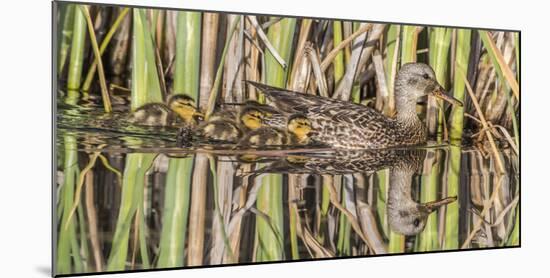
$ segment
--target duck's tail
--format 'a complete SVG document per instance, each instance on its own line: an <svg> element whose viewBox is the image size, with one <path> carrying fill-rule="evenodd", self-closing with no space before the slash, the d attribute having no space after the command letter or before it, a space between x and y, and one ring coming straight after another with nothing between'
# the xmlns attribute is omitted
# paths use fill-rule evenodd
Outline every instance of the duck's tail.
<svg viewBox="0 0 550 278"><path fill-rule="evenodd" d="M318 97L313 96L280 88L274 87L256 82L247 80L246 79L245 83L252 85L258 89L278 108L284 112L293 114L296 113L303 113L307 112L308 106L317 103Z"/></svg>

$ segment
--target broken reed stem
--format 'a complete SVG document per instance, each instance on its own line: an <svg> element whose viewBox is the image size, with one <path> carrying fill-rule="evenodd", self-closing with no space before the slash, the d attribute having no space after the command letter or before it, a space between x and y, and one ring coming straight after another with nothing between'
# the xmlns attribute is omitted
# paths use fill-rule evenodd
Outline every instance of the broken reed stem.
<svg viewBox="0 0 550 278"><path fill-rule="evenodd" d="M483 204L483 209L479 216L478 220L474 225L473 229L472 230L464 242L461 247L461 249L465 249L470 243L472 239L473 239L477 232L485 222L484 218L488 214L491 207L492 207L491 204L496 200L499 195L500 189L502 186L502 180L504 176L500 175L497 180L497 184L494 186L493 191L489 199L485 200Z"/></svg>
<svg viewBox="0 0 550 278"><path fill-rule="evenodd" d="M320 66L320 59L319 54L316 49L314 49L312 45L308 44L305 49L305 53L310 62L316 81L319 92L321 96L325 97L329 97L328 92L328 88L326 79Z"/></svg>
<svg viewBox="0 0 550 278"><path fill-rule="evenodd" d="M510 86L518 102L520 97L519 94L519 86L514 74L510 68L505 61L503 55L496 45L490 36L488 31L479 31L481 39L484 45L487 49L490 57L493 62L494 66L497 68L497 72L504 76L506 80Z"/></svg>
<svg viewBox="0 0 550 278"><path fill-rule="evenodd" d="M101 247L99 239L98 227L97 212L94 203L94 193L93 189L94 177L93 171L89 171L85 176L86 182L85 180L86 185L85 196L86 212L89 225L89 236L92 248L93 256L94 257L95 269L99 272L103 270L103 261L101 253Z"/></svg>
<svg viewBox="0 0 550 278"><path fill-rule="evenodd" d="M247 18L255 29L256 29L258 37L259 37L269 51L273 56L277 62L281 65L283 69L286 69L287 65L287 64L269 40L267 36L261 27L260 27L256 17L254 16L247 16Z"/></svg>
<svg viewBox="0 0 550 278"><path fill-rule="evenodd" d="M357 37L371 29L373 25L371 24L366 24L358 29L358 30L345 39L339 44L332 49L321 63L321 70L324 72L329 67L333 60L338 54L342 49L343 49Z"/></svg>
<svg viewBox="0 0 550 278"><path fill-rule="evenodd" d="M212 88L209 97L208 102L205 113L205 120L207 121L210 116L213 112L215 107L215 104L217 97L222 76L224 66L225 62L225 59L229 45L238 24L242 19L242 15L234 21L232 27L231 25L231 30L228 35L228 38L225 43L222 53L219 66L218 67Z"/></svg>
<svg viewBox="0 0 550 278"><path fill-rule="evenodd" d="M119 26L129 11L129 8L124 8L122 10L105 36L99 48L100 55L103 55L106 49L112 38L118 29ZM90 67L85 80L82 87L82 91L88 91L91 86L92 81L96 71L98 63L97 64L98 59L95 57Z"/></svg>
<svg viewBox="0 0 550 278"><path fill-rule="evenodd" d="M464 74L461 70L457 70L456 74L460 74L463 79L473 104L480 118L482 125L486 130L486 134L488 138L489 142L494 153L495 160L499 171L499 175L505 173L505 170L499 154L491 132L490 131L489 126L482 111L480 106L474 93L469 83L469 82Z"/></svg>
<svg viewBox="0 0 550 278"><path fill-rule="evenodd" d="M97 61L97 65L103 102L105 112L110 113L112 109L109 93L107 88L106 79L100 52L95 34L94 26L93 25L89 11L88 6L84 5L79 5L79 7L82 11L87 22L88 29L91 43L93 51Z"/></svg>
<svg viewBox="0 0 550 278"><path fill-rule="evenodd" d="M94 166L97 159L100 154L100 152L95 152L94 154L90 156L90 160L89 162L81 172L79 175L78 180L77 188L75 194L75 199L73 203L73 205L69 213L68 219L65 226L64 225L64 229L67 229L68 225L78 206L80 202L82 189L84 184L85 178L86 173L91 170L92 167ZM101 145L100 148L104 146L106 145Z"/></svg>
<svg viewBox="0 0 550 278"><path fill-rule="evenodd" d="M117 179L119 187L122 185L122 175L120 171L119 171L111 165L110 164L106 157L101 154L100 153L99 157L103 164L105 168L111 171L116 175L117 175Z"/></svg>

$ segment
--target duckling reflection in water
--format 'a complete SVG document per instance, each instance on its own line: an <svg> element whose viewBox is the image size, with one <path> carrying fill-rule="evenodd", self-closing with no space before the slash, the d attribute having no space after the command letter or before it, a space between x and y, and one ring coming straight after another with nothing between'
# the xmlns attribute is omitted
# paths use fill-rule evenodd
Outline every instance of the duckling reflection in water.
<svg viewBox="0 0 550 278"><path fill-rule="evenodd" d="M195 102L190 96L182 94L171 95L168 101L168 105L161 103L148 103L136 109L129 117L129 122L139 125L150 126L159 126L182 125L186 127L195 127L197 124L197 117L203 117L204 115L197 110Z"/></svg>

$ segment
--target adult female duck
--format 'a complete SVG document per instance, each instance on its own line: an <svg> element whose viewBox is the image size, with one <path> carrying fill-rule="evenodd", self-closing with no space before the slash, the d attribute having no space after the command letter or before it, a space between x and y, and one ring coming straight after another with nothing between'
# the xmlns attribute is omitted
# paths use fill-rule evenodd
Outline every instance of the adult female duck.
<svg viewBox="0 0 550 278"><path fill-rule="evenodd" d="M397 113L395 117L388 117L369 107L344 101L298 93L249 81L248 82L261 90L274 105L286 114L303 113L312 123L312 127L315 132L311 138L315 141L335 148L348 149L373 149L421 144L426 142L427 138L426 127L416 114L416 103L418 98L426 95L438 97L457 105L462 106L461 102L445 94L442 86L437 82L434 71L430 66L420 63L410 63L402 66L395 79L395 101Z"/></svg>

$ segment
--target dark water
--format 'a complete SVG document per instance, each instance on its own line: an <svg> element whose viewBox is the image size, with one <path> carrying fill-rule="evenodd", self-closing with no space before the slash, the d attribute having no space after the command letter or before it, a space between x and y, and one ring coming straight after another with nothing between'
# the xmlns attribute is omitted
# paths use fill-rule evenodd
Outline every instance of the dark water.
<svg viewBox="0 0 550 278"><path fill-rule="evenodd" d="M510 149L499 150L498 161L492 153L475 148L430 144L426 147L370 151L342 151L327 149L301 149L235 150L230 146L212 145L200 142L186 148L178 147L175 140L177 130L168 128L146 128L128 125L124 120L126 103L120 101L112 115L105 115L95 101L79 99L58 104L57 133L58 182L56 187L57 225L56 273L70 273L259 262L334 257L369 256L383 254L513 246L519 245L518 223L519 177L517 155ZM441 207L429 205L432 201L440 201Z"/></svg>

